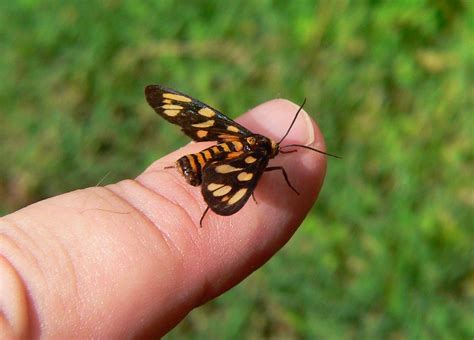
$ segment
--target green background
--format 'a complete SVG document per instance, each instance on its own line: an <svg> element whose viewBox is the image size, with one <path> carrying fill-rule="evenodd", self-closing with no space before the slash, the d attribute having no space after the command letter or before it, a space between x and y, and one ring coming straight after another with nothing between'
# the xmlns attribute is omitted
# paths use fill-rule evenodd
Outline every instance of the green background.
<svg viewBox="0 0 474 340"><path fill-rule="evenodd" d="M318 122L325 135L329 151L342 156L343 160L330 159L327 177L319 200L293 239L277 256L232 291L191 313L168 337L230 338L240 336L257 339L262 337L431 339L436 338L470 339L474 338L474 300L473 165L474 13L471 1L427 0L373 1L194 1L190 3L169 1L49 1L21 0L0 2L0 212L4 214L41 199L72 189L106 183L134 177L154 160L188 141L185 137L154 114L144 101L143 86L152 83L164 84L199 98L234 117L261 102L281 96L299 103L307 96L307 109Z"/></svg>

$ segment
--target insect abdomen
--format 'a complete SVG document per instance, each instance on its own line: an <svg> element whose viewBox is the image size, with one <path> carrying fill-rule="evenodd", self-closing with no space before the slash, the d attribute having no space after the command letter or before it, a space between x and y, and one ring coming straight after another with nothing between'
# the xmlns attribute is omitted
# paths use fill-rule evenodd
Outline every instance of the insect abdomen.
<svg viewBox="0 0 474 340"><path fill-rule="evenodd" d="M189 184L195 186L199 186L202 181L202 171L206 164L208 164L213 161L221 158L226 155L230 156L233 153L239 153L243 148L242 143L237 141L222 143L208 148L198 153L186 155L177 160L176 165Z"/></svg>
<svg viewBox="0 0 474 340"><path fill-rule="evenodd" d="M196 154L190 154L182 157L176 161L176 165L178 169L182 174L186 180L190 185L197 186L201 184L201 173L202 167L196 159Z"/></svg>

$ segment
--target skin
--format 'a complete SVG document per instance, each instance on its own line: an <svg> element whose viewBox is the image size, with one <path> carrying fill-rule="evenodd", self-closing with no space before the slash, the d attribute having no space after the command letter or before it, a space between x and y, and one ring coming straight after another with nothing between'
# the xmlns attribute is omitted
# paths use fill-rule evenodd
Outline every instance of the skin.
<svg viewBox="0 0 474 340"><path fill-rule="evenodd" d="M206 207L198 187L189 186L175 169L162 170L184 154L201 150L212 143L191 143L155 162L134 180L126 180L107 186L82 189L40 201L0 219L0 338L37 337L71 337L122 338L164 335L185 317L192 309L227 291L262 265L290 239L315 201L322 185L326 167L326 156L302 149L295 153L278 156L270 162L271 166L284 166L292 183L300 192L300 197L291 191L278 171L263 174L255 192L258 205L251 198L237 214L225 217L209 212L199 229L199 220ZM240 117L237 121L253 131L277 140L284 134L298 107L289 101L278 99L260 105ZM285 142L306 144L325 151L323 138L316 125L303 111Z"/></svg>

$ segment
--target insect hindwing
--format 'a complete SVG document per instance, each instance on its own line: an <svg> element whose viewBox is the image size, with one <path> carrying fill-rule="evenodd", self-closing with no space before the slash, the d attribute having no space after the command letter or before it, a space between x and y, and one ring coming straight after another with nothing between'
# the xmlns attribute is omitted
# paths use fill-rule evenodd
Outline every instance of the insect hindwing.
<svg viewBox="0 0 474 340"><path fill-rule="evenodd" d="M218 161L214 161L205 167L202 176L202 193L205 200L211 210L220 215L231 215L240 210L247 201L254 190L257 183L267 165L269 160L268 156L258 151L245 153L233 159L225 159Z"/></svg>

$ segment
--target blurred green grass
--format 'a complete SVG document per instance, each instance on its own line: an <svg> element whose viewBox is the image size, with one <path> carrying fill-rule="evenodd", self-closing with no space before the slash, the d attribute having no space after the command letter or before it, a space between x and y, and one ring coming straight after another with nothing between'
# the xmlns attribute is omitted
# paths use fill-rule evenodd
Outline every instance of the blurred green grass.
<svg viewBox="0 0 474 340"><path fill-rule="evenodd" d="M330 160L326 182L317 204L291 242L265 266L226 295L194 311L167 337L220 338L387 338L474 338L473 128L474 78L474 13L471 1L425 0L405 1L276 1L242 2L197 1L186 4L172 1L138 2L128 0L93 2L26 0L0 3L0 212L4 214L36 201L68 190L95 185L106 175L104 184L135 176L152 161L187 141L148 108L143 97L143 87L150 83L161 83L188 93L234 116L266 100L280 96L299 102L307 96L307 111L313 114L325 134L329 150L344 157L342 161Z"/></svg>

